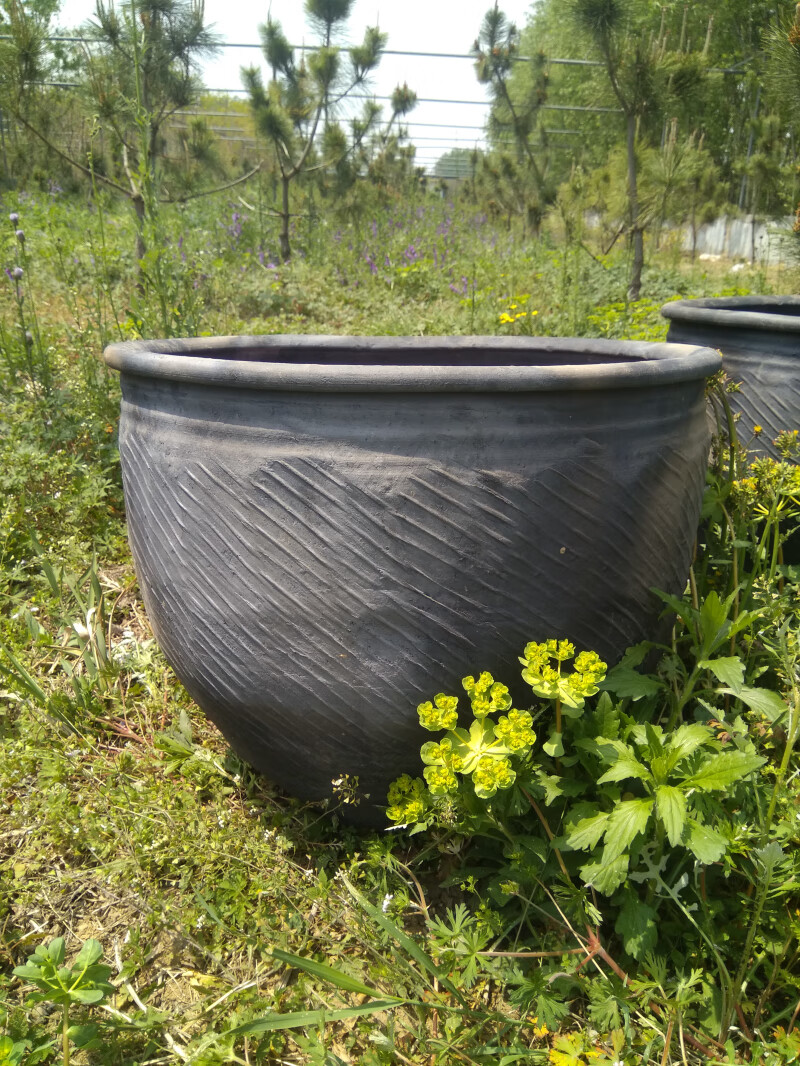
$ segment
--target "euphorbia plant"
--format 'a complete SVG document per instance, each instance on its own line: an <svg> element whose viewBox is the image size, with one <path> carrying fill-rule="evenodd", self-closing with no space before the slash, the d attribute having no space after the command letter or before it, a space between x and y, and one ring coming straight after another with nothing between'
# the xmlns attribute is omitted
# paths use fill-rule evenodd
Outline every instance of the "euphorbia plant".
<svg viewBox="0 0 800 1066"><path fill-rule="evenodd" d="M524 791L534 771L530 753L536 740L531 712L515 708L508 687L483 671L478 678L467 676L461 682L469 698L473 719L468 728L458 726L458 697L440 693L417 708L421 726L431 732L446 731L440 741L424 743L421 749L424 782L405 775L391 785L387 815L392 821L422 823L432 806L425 798L459 798L466 808L477 811L471 797L486 801L517 784ZM595 652L583 651L576 658L574 645L566 640L550 640L543 643L528 643L519 661L524 667L522 675L536 694L555 702L555 728L545 749L561 755L561 716L579 716L588 697L597 693L607 667ZM575 657L573 670L566 669L565 664Z"/></svg>
<svg viewBox="0 0 800 1066"><path fill-rule="evenodd" d="M686 868L720 862L738 835L732 795L743 780L765 762L745 735L725 743L711 725L696 721L666 727L634 717L630 699L614 700L610 693L620 688L629 693L636 678L641 691L662 695L662 682L636 673L627 664L606 679L606 664L592 650L578 653L571 641L553 640L525 645L521 676L544 705L526 710L515 708L508 687L486 672L461 682L470 700L472 723L458 725L458 697L440 693L417 708L422 727L445 735L422 745L423 779L404 775L391 785L387 815L392 822L410 824L414 833L432 827L501 843L503 850L482 856L495 871L488 888L497 898L511 883L523 899L559 870L582 914L596 922L597 908L587 903L586 889L608 896L627 950L637 957L656 944L656 893L666 898ZM554 714L547 742L537 752L534 720L546 712L548 703ZM626 660L641 662L633 651ZM641 894L631 885L644 884Z"/></svg>

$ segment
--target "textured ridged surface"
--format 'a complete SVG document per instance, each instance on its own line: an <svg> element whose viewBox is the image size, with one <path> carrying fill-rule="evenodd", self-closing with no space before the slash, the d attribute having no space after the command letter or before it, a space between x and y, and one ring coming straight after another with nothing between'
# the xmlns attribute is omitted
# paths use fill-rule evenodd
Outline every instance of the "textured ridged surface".
<svg viewBox="0 0 800 1066"><path fill-rule="evenodd" d="M655 388L493 395L280 394L155 381L124 374L120 441L131 542L148 612L164 652L188 690L242 756L293 794L315 799L330 794L330 781L343 772L355 774L378 805L390 780L404 770L416 771L421 740L415 705L442 689L458 693L463 674L489 668L529 704L516 659L526 641L565 636L614 660L631 643L653 634L659 607L650 587L680 591L685 581L700 506L707 439L702 379Z"/></svg>
<svg viewBox="0 0 800 1066"><path fill-rule="evenodd" d="M661 312L670 318L669 341L707 345L722 351L724 369L731 380L741 384L740 390L729 395L732 409L740 415L740 435L745 442L750 439L754 426L760 425L764 431L752 446L753 451L779 458L779 453L772 442L782 431L800 429L800 300L796 297L731 297L678 302L666 305Z"/></svg>

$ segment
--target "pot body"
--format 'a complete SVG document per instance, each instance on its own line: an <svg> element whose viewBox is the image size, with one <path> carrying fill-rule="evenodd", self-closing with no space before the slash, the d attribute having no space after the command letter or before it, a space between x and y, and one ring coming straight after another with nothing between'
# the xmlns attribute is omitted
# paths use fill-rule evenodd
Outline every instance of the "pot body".
<svg viewBox="0 0 800 1066"><path fill-rule="evenodd" d="M211 378L184 373L192 346L162 357L179 365L174 375L148 351L159 373L143 369L134 345L116 346L106 358L123 371L120 443L131 545L147 611L163 651L189 692L244 759L294 795L317 800L331 794L331 781L343 773L356 776L373 803L361 817L372 819L390 781L403 771L418 772L421 735L415 705L441 691L459 693L463 675L487 669L526 699L517 658L527 641L564 636L614 662L628 645L651 635L660 608L650 588L681 592L685 583L699 514L708 442L703 379L719 365L714 352L701 353L699 370L687 379L611 385L599 371L625 346L608 342L551 343L529 342L509 350L487 337L491 351L463 350L464 338L450 338L453 360L520 360L492 370L494 380L511 371L512 387L479 388L483 367L437 367L436 387L419 384L430 367L379 367L302 365L300 377L320 369L328 387L293 387L291 359L309 359L286 338L279 375L251 386L267 338L253 338L249 362L244 338L237 341L238 358L210 356ZM545 364L552 388L529 387L526 361ZM389 339L376 339L375 359L402 358ZM584 359L564 385L557 362ZM611 366L617 377L627 372L623 356ZM384 389L373 378L388 375L395 384ZM681 351L677 346L629 346Z"/></svg>
<svg viewBox="0 0 800 1066"><path fill-rule="evenodd" d="M764 430L752 444L753 451L779 459L780 454L772 442L782 431L800 429L800 298L783 296L749 296L678 301L662 306L662 314L670 321L667 341L702 345L722 350L723 367L731 380L741 383L741 389L729 395L732 410L740 414L741 436L745 443L750 439L755 425Z"/></svg>

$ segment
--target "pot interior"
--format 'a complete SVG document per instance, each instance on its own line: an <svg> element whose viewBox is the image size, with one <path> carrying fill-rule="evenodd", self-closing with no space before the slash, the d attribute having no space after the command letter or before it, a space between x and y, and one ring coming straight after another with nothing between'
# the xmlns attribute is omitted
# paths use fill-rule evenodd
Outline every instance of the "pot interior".
<svg viewBox="0 0 800 1066"><path fill-rule="evenodd" d="M450 345L408 346L389 342L367 346L342 347L263 345L220 347L213 350L179 353L217 361L230 360L288 365L408 366L487 367L519 366L532 367L593 366L648 362L652 357L633 352L589 351L577 348L570 350L522 349L485 347L470 348Z"/></svg>
<svg viewBox="0 0 800 1066"><path fill-rule="evenodd" d="M722 301L718 303L709 301L704 307L710 310L751 313L774 316L778 315L793 318L800 318L800 304L757 303L739 302L732 306L728 305Z"/></svg>

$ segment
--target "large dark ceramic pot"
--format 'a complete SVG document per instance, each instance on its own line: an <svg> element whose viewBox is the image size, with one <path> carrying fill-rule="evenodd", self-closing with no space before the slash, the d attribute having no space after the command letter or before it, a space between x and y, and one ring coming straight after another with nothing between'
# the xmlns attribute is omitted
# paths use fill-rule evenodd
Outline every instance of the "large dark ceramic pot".
<svg viewBox="0 0 800 1066"><path fill-rule="evenodd" d="M123 374L120 442L131 545L148 613L165 654L190 693L245 759L296 796L324 798L341 772L356 775L376 805L384 802L386 786L400 771L417 770L420 735L415 706L440 690L458 691L462 675L485 668L513 685L519 674L518 655L527 641L565 636L613 661L632 643L652 633L658 607L650 587L680 592L686 580L701 498L708 441L704 381L719 368L719 355L709 350L674 345L552 339L255 337L123 343L106 349L106 361Z"/></svg>
<svg viewBox="0 0 800 1066"><path fill-rule="evenodd" d="M663 306L660 313L670 321L667 341L700 345L721 349L723 366L730 379L741 383L741 390L731 394L731 405L741 416L741 436L748 441L754 426L761 425L763 432L754 444L754 449L777 458L779 454L772 442L781 431L800 429L800 297L780 296L747 296L676 301Z"/></svg>

